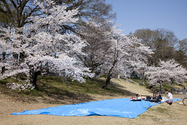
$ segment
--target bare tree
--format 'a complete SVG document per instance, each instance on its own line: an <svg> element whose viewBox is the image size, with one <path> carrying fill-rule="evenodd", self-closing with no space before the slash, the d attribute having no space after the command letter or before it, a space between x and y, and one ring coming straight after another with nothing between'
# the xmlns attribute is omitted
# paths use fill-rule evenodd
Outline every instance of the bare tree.
<svg viewBox="0 0 187 125"><path fill-rule="evenodd" d="M1 8L0 7L0 12L7 15L11 21L11 23L12 23L14 27L19 28L23 27L24 25L28 23L28 17L30 17L30 16L35 14L39 14L40 7L39 6L35 6L31 3L33 3L33 0L0 0Z"/></svg>
<svg viewBox="0 0 187 125"><path fill-rule="evenodd" d="M187 68L187 39L184 39L178 42L177 50L175 51L174 58L177 62Z"/></svg>
<svg viewBox="0 0 187 125"><path fill-rule="evenodd" d="M175 47L174 49L174 47L177 42L178 41L173 32L165 29L158 29L154 30L146 29L140 29L135 31L134 35L139 38L142 39L142 43L144 43L146 45L150 46L151 49L155 52L153 56L149 60L150 64L158 65L159 59L167 61L166 60L174 58Z"/></svg>
<svg viewBox="0 0 187 125"><path fill-rule="evenodd" d="M83 61L85 66L89 67L90 68L92 72L96 72L100 67L100 66L104 64L105 60L106 57L109 52L109 48L111 47L111 42L107 33L111 31L111 28L113 25L114 24L109 21L104 21L101 23L100 21L99 23L95 20L93 19L91 19L87 22L83 23L78 27L78 31L84 38L88 43L88 45L87 46L83 48L83 52L84 52L88 55L77 55L81 61Z"/></svg>
<svg viewBox="0 0 187 125"><path fill-rule="evenodd" d="M112 5L106 3L106 0L55 0L58 4L62 4L64 3L68 5L67 10L71 10L74 9L79 8L79 12L76 16L80 18L82 19L80 20L86 20L84 19L88 20L90 18L98 18L102 20L105 19L103 20L110 19L114 19L116 15L116 14L112 12Z"/></svg>

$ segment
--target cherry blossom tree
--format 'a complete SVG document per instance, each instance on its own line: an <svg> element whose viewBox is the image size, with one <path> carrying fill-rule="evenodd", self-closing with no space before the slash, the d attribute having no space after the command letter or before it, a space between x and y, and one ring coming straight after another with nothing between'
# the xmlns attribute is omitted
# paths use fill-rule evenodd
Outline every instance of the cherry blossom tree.
<svg viewBox="0 0 187 125"><path fill-rule="evenodd" d="M82 48L86 46L87 42L77 35L73 33L69 32L63 32L63 25L70 25L77 22L79 20L73 16L78 13L78 9L75 9L67 11L66 10L67 7L65 5L61 6L57 5L51 0L45 0L44 2L40 2L37 0L35 0L34 4L40 7L43 14L40 16L31 16L29 20L30 24L25 25L24 27L11 29L9 28L1 28L2 32L1 31L2 38L0 38L0 44L1 48L5 48L3 51L10 54L9 58L8 58L3 62L1 62L1 66L5 66L6 70L2 75L1 73L0 80L20 73L25 73L29 78L30 82L37 88L36 80L37 82L37 76L41 73L45 73L45 67L47 66L50 71L59 74L59 76L72 78L72 80L77 80L81 82L85 81L83 77L86 76L93 77L93 74L89 74L90 70L86 67L83 66L82 62L77 60L71 53L76 53L84 55L86 54L82 52ZM13 57L14 53L18 55L18 58ZM23 58L19 58L20 57L25 57Z"/></svg>
<svg viewBox="0 0 187 125"><path fill-rule="evenodd" d="M144 46L141 42L141 40L136 38L137 37L129 37L123 34L120 33L122 32L115 27L113 27L111 31L107 33L109 37L112 44L112 45L110 48L110 52L107 54L105 62L102 66L102 70L107 76L105 84L103 87L103 88L107 88L107 87L110 83L111 78L115 77L120 74L120 76L125 77L128 75L129 69L130 67L134 67L138 65L141 65L141 62L143 62L147 60L147 56L153 53L151 49L148 48L150 47Z"/></svg>
<svg viewBox="0 0 187 125"><path fill-rule="evenodd" d="M156 84L160 84L160 89L161 91L161 86L163 82L166 83L170 84L171 83L175 82L176 84L180 84L187 80L187 70L177 63L176 63L174 59L166 61L161 61L160 59L159 66L157 67L152 66L148 67L148 71L145 74L149 80L149 84L156 85Z"/></svg>

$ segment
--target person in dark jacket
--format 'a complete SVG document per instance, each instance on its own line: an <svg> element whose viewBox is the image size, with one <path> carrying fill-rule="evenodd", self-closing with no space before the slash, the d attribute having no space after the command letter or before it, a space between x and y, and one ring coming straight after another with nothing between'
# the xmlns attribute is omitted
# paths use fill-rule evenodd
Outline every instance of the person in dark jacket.
<svg viewBox="0 0 187 125"><path fill-rule="evenodd" d="M162 100L162 96L161 96L159 91L157 98L157 102L160 102Z"/></svg>
<svg viewBox="0 0 187 125"><path fill-rule="evenodd" d="M156 96L156 98L148 100L148 101L153 102L157 102L155 103L161 102L162 98L162 95L161 97L160 93L159 91L158 96ZM156 92L156 94L157 94L157 93Z"/></svg>

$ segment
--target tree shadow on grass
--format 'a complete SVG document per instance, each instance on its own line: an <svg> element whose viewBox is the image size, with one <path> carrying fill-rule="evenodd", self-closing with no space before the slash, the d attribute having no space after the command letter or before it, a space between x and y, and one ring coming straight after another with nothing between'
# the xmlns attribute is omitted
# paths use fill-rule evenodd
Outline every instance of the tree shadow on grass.
<svg viewBox="0 0 187 125"><path fill-rule="evenodd" d="M81 103L85 102L96 101L93 96L89 95L91 94L95 94L103 96L107 95L108 96L129 96L134 95L136 94L124 89L124 87L118 84L111 82L107 89L102 89L102 87L105 82L104 80L100 79L95 79L89 80L88 79L86 83L80 83L76 81L67 81L71 83L69 87L66 83L62 82L60 77L40 77L37 83L39 89L38 90L26 91L15 91L7 88L4 82L0 84L1 85L0 89L3 93L12 97L17 101L30 102L40 102L54 104L72 104Z"/></svg>
<svg viewBox="0 0 187 125"><path fill-rule="evenodd" d="M126 87L123 86L118 84L118 83L110 81L110 83L108 87L106 89L111 91L115 93L119 93L126 96L134 96L137 94L132 92L131 92L125 89ZM95 81L98 83L99 83L103 86L105 84L105 80L103 79L92 79Z"/></svg>
<svg viewBox="0 0 187 125"><path fill-rule="evenodd" d="M124 86L122 86L116 83L111 82L107 89L102 89L103 83L104 85L104 80L100 79L94 79L90 80L87 80L87 83L82 83L70 82L70 86L69 86L65 83L60 82L62 83L59 84L64 84L64 86L58 85L61 87L56 87L55 85L47 84L43 82L40 81L40 84L38 84L41 92L44 93L45 93L43 97L42 95L42 100L46 103L51 103L58 104L56 103L67 104L73 104L85 102L96 101L94 98L89 95L91 94L95 94L103 96L107 95L108 96L117 96L115 95L124 96L132 96L136 95L136 94L124 89ZM42 85L43 83L43 86L39 86ZM66 88L71 87L68 89ZM48 80L50 80L49 78Z"/></svg>
<svg viewBox="0 0 187 125"><path fill-rule="evenodd" d="M39 102L53 104L73 104L92 101L95 100L90 96L87 94L75 91L72 92L62 87L55 87L52 83L52 85L49 84L44 82L38 81L37 83L39 88L38 90L26 91L10 90L12 89L7 88L5 83L0 83L0 89L1 93L2 93L9 96L15 101L19 101L33 103L37 103Z"/></svg>
<svg viewBox="0 0 187 125"><path fill-rule="evenodd" d="M56 87L52 85L48 84L44 86L39 86L39 90L37 91L41 91L39 92L44 94L39 95L42 100L46 103L55 104L73 104L85 102L93 101L93 98L87 94L77 91L73 91L71 92L70 90L66 90L66 88L62 87ZM64 84L66 83L61 83Z"/></svg>

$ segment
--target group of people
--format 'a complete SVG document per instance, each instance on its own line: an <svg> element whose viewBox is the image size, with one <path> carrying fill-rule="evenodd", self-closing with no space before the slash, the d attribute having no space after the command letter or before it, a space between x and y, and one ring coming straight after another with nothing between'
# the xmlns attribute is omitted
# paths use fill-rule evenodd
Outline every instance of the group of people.
<svg viewBox="0 0 187 125"><path fill-rule="evenodd" d="M131 101L141 101L141 99L146 100L144 101L156 102L157 102L157 103L162 101L162 97L160 93L161 92L155 93L158 95L155 97L145 96L143 99L142 96L140 94L136 94L136 96L134 99L132 96ZM173 101L173 96L170 91L171 90L167 90L167 92L166 101L164 101L170 105L172 105ZM139 98L140 97L142 98Z"/></svg>

